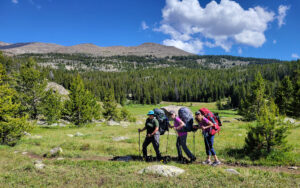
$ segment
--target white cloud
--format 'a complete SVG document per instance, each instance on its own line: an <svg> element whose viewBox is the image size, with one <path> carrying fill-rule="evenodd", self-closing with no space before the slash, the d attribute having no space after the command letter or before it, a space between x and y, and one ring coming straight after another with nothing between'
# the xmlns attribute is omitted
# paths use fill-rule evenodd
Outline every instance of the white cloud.
<svg viewBox="0 0 300 188"><path fill-rule="evenodd" d="M143 22L142 20L141 26L143 30L145 30L149 28L149 27L144 20Z"/></svg>
<svg viewBox="0 0 300 188"><path fill-rule="evenodd" d="M160 27L154 30L170 35L170 39L164 40L164 44L172 44L186 48L188 45L190 50L198 53L203 50L203 45L210 47L220 47L229 52L233 44L242 44L257 47L262 46L266 40L264 33L268 29L268 24L276 18L274 12L265 9L259 6L247 9L243 9L237 2L230 0L221 0L219 4L215 1L212 1L204 7L201 6L198 0L166 0L166 4L162 11L162 19ZM191 45L196 45L200 42L202 47L197 46L192 49Z"/></svg>
<svg viewBox="0 0 300 188"><path fill-rule="evenodd" d="M203 44L202 42L198 40L194 40L186 42L185 42L181 40L167 39L163 41L163 44L167 46L174 46L185 51L192 53L201 53L201 52L203 48Z"/></svg>
<svg viewBox="0 0 300 188"><path fill-rule="evenodd" d="M277 15L278 22L278 26L280 27L285 24L284 20L286 16L286 12L290 9L290 6L280 5L278 9L278 17Z"/></svg>
<svg viewBox="0 0 300 188"><path fill-rule="evenodd" d="M273 40L273 44L276 44L277 42L277 40Z"/></svg>
<svg viewBox="0 0 300 188"><path fill-rule="evenodd" d="M299 55L295 53L294 53L290 56L295 59L300 59Z"/></svg>
<svg viewBox="0 0 300 188"><path fill-rule="evenodd" d="M18 0L12 0L12 3L17 4L18 4Z"/></svg>

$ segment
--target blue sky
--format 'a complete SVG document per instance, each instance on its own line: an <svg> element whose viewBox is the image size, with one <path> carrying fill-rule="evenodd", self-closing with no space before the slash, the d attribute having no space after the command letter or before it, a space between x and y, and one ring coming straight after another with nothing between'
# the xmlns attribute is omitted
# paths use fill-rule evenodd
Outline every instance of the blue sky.
<svg viewBox="0 0 300 188"><path fill-rule="evenodd" d="M248 57L275 58L283 60L294 60L300 58L300 25L299 21L300 15L300 0L294 0L219 0L215 1L205 0L114 0L107 1L99 0L0 0L0 41L11 43L22 42L42 42L55 43L68 46L83 43L93 43L100 46L136 46L146 42L153 42L177 47L187 51L202 55L231 55Z"/></svg>

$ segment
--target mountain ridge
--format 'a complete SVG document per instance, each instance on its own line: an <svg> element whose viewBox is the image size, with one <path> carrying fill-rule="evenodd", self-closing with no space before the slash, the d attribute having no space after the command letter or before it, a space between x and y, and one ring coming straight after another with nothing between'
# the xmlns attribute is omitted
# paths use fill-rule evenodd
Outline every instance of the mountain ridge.
<svg viewBox="0 0 300 188"><path fill-rule="evenodd" d="M38 54L52 53L81 54L89 54L95 56L116 56L120 55L123 56L132 55L141 56L150 55L158 57L177 56L187 56L196 55L171 46L167 46L156 43L151 43L149 42L143 43L137 46L115 46L103 47L90 43L83 43L75 45L69 46L65 46L53 43L33 42L27 42L17 43L9 44L11 43L0 42L0 51L12 55L17 55L29 53Z"/></svg>

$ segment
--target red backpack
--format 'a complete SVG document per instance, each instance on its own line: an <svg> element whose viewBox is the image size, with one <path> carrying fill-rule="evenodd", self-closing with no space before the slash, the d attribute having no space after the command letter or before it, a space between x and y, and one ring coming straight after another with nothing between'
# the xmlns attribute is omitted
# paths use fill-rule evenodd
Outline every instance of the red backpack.
<svg viewBox="0 0 300 188"><path fill-rule="evenodd" d="M211 111L206 108L202 108L198 110L202 113L200 114L202 114L209 120L214 124L214 126L212 130L210 132L211 135L215 135L216 133L220 131L220 126L221 128L222 124L218 115L218 113L215 114L211 112Z"/></svg>

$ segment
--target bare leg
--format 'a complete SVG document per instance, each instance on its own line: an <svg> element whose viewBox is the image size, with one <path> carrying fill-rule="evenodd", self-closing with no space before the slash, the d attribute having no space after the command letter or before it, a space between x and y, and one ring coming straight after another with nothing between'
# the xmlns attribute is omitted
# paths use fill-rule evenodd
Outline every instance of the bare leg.
<svg viewBox="0 0 300 188"><path fill-rule="evenodd" d="M210 155L207 155L207 161L210 161Z"/></svg>
<svg viewBox="0 0 300 188"><path fill-rule="evenodd" d="M219 161L217 157L217 155L212 156L214 157L215 161Z"/></svg>

